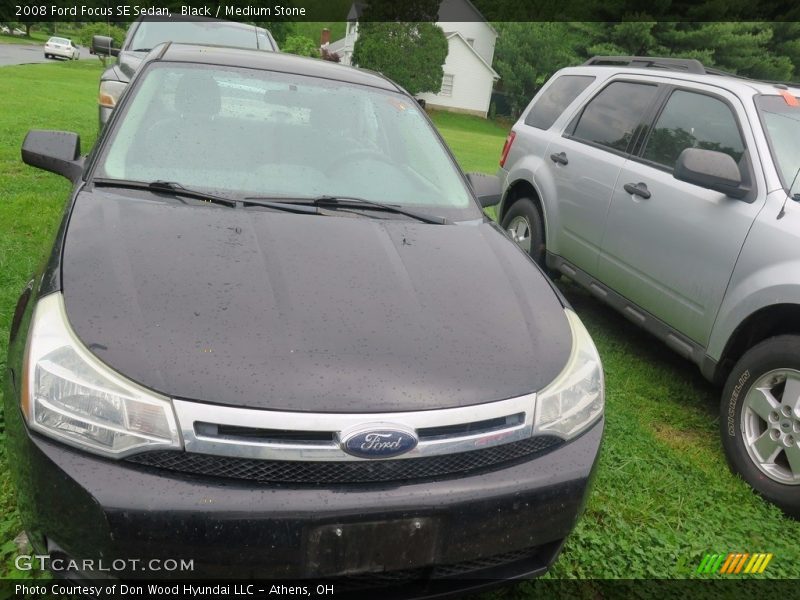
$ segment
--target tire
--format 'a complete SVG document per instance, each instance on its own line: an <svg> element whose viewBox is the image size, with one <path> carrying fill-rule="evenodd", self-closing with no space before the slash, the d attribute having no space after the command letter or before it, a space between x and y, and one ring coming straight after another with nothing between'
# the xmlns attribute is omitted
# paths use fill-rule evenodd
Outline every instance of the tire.
<svg viewBox="0 0 800 600"><path fill-rule="evenodd" d="M545 269L545 251L543 218L537 206L531 199L523 197L518 199L510 208L502 219L501 226L517 244L521 248L541 267Z"/></svg>
<svg viewBox="0 0 800 600"><path fill-rule="evenodd" d="M50 57L50 55L46 53L45 52L44 57L45 59L49 59Z"/></svg>
<svg viewBox="0 0 800 600"><path fill-rule="evenodd" d="M800 335L785 335L771 338L754 346L739 359L728 378L722 395L720 424L723 445L731 470L740 476L768 501L778 506L789 516L800 520Z"/></svg>

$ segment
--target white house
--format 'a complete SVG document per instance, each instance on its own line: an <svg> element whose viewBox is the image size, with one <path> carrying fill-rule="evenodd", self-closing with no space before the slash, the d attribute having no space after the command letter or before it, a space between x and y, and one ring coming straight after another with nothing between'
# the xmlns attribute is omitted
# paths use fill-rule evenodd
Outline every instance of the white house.
<svg viewBox="0 0 800 600"><path fill-rule="evenodd" d="M427 93L418 95L431 107L487 117L494 83L499 77L492 67L497 32L482 16L469 0L443 0L440 6L437 24L445 33L448 44L448 54L443 67L444 74L441 88L438 93ZM329 50L338 54L343 64L351 64L353 49L358 36L358 20L364 8L365 3L354 3L349 11L345 37L329 45Z"/></svg>

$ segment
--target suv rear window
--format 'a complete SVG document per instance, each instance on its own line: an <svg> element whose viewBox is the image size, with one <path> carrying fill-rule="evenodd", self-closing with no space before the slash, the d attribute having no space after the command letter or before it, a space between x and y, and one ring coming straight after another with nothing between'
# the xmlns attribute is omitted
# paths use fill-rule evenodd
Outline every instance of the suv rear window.
<svg viewBox="0 0 800 600"><path fill-rule="evenodd" d="M618 81L608 85L588 103L581 114L572 134L575 138L623 152L627 150L629 144L634 137L645 113L655 98L658 89L656 85Z"/></svg>
<svg viewBox="0 0 800 600"><path fill-rule="evenodd" d="M549 129L556 120L569 104L595 80L595 76L575 75L562 75L555 80L537 99L525 119L525 124L544 130Z"/></svg>

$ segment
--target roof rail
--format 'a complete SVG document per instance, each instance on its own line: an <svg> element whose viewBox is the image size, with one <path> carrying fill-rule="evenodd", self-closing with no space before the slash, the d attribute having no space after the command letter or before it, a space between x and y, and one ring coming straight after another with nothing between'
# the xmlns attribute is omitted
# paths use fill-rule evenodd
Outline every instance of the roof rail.
<svg viewBox="0 0 800 600"><path fill-rule="evenodd" d="M594 56L584 63L585 66L628 66L638 68L656 68L688 72L698 74L704 74L707 72L702 63L695 59L689 59L658 57L630 56Z"/></svg>
<svg viewBox="0 0 800 600"><path fill-rule="evenodd" d="M627 66L637 68L654 68L681 71L696 74L704 74L728 77L759 83L771 84L777 86L784 86L800 88L800 82L764 80L757 79L711 67L706 67L696 59L688 59L664 57L620 56L594 56L585 62L583 66Z"/></svg>

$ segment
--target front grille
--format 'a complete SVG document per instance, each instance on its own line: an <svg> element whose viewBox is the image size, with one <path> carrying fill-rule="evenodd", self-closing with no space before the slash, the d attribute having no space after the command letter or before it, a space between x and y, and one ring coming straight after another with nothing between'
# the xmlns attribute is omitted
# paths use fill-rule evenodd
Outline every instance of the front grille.
<svg viewBox="0 0 800 600"><path fill-rule="evenodd" d="M424 581L433 582L444 580L494 579L501 575L508 576L508 572L500 572L507 567L519 563L521 567L520 572L530 572L545 568L561 545L557 542L455 563L413 569L356 574L335 578L337 589L346 592L367 590L373 588L388 588L396 586L406 586Z"/></svg>
<svg viewBox="0 0 800 600"><path fill-rule="evenodd" d="M398 460L333 462L289 461L264 460L211 455L178 451L152 451L128 457L128 461L147 466L192 474L269 483L326 484L361 483L416 480L465 474L484 469L497 468L522 459L529 459L554 449L563 443L561 439L553 436L538 436L524 440L483 449L451 454Z"/></svg>

